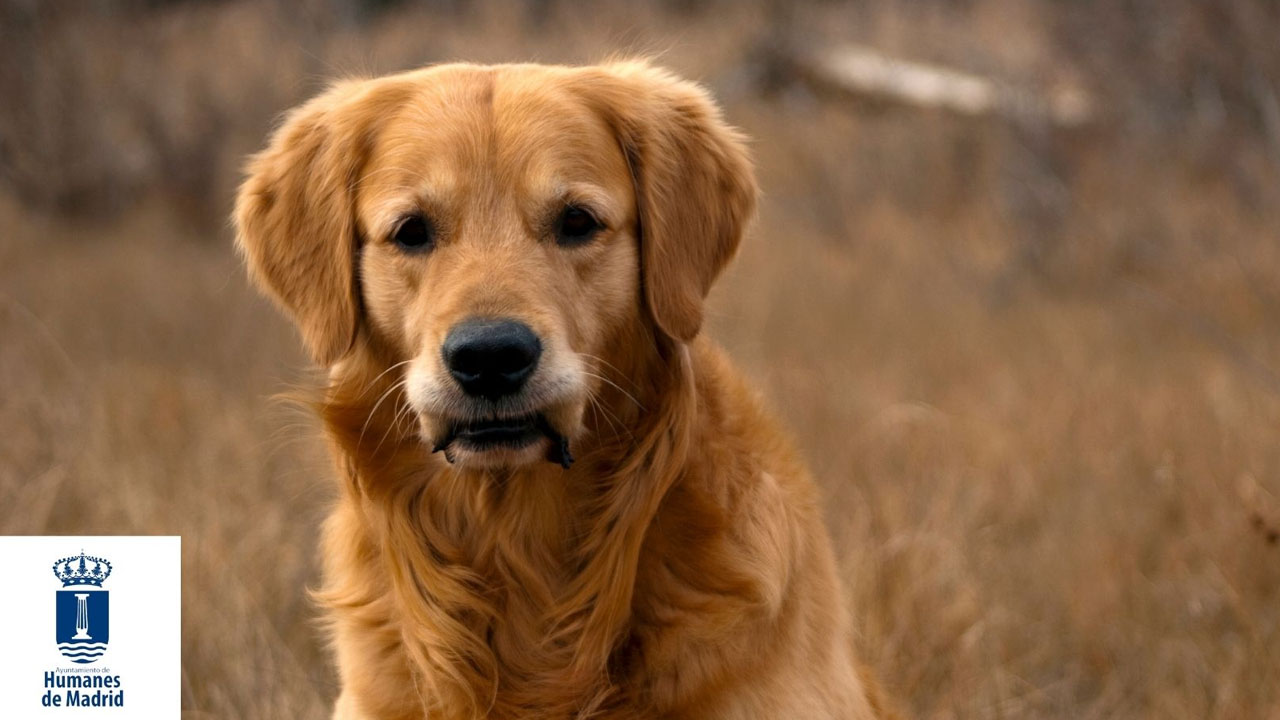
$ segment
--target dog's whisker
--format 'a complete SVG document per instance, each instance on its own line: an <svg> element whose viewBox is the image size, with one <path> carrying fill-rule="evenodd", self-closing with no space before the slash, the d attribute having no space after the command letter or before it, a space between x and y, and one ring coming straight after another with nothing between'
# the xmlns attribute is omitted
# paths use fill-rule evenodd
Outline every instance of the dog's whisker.
<svg viewBox="0 0 1280 720"><path fill-rule="evenodd" d="M629 439L634 440L634 435L628 427L602 403L594 393L588 393L587 397L589 402L593 408L593 412L603 416L612 434L611 440L617 440L624 432Z"/></svg>
<svg viewBox="0 0 1280 720"><path fill-rule="evenodd" d="M368 414L364 423L357 441L357 448L362 446L363 440L368 428L379 408L386 398L394 392L402 388L408 381L402 380L388 387L377 400Z"/></svg>
<svg viewBox="0 0 1280 720"><path fill-rule="evenodd" d="M409 359L394 364L382 371L365 386L357 397L361 398L383 377L387 374L398 368L413 362L413 359Z"/></svg>
<svg viewBox="0 0 1280 720"><path fill-rule="evenodd" d="M626 425L603 405L596 396L594 392L587 392L586 397L594 412L598 409L601 414L603 414L615 438L619 437L618 427L621 426L622 430L626 433L628 437L634 439L634 435Z"/></svg>
<svg viewBox="0 0 1280 720"><path fill-rule="evenodd" d="M395 401L394 412L391 422L387 423L387 426L377 445L373 450L373 454L377 454L393 429L398 432L402 432L399 425L400 419L405 409L412 409L411 404L406 401L401 403L404 394L400 394Z"/></svg>
<svg viewBox="0 0 1280 720"><path fill-rule="evenodd" d="M621 380L629 385L634 390L639 390L638 385L630 380L627 375L619 368L598 355L583 352L578 354L583 357L605 366L597 369L603 370L606 368L610 370Z"/></svg>
<svg viewBox="0 0 1280 720"><path fill-rule="evenodd" d="M587 370L583 370L584 374L597 379L611 386L626 397L642 411L645 410L644 406L632 395L613 381L604 376Z"/></svg>
<svg viewBox="0 0 1280 720"><path fill-rule="evenodd" d="M403 412L397 415L396 421L397 423L397 429L406 434L413 429L412 420L415 414L415 410L411 402L406 402L404 406ZM399 423L405 421L409 422L409 428L400 428Z"/></svg>
<svg viewBox="0 0 1280 720"><path fill-rule="evenodd" d="M599 407L597 401L589 391L586 395L587 407L591 410L593 423L598 427L600 423L603 413ZM612 427L612 423L606 416L605 421L609 423L611 429L616 437L617 433L616 429Z"/></svg>

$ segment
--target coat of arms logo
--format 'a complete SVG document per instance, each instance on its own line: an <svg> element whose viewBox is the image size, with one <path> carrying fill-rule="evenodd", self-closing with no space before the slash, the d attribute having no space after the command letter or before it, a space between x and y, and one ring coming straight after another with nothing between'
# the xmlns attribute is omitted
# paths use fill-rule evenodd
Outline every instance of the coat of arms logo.
<svg viewBox="0 0 1280 720"><path fill-rule="evenodd" d="M109 637L109 593L101 587L113 569L111 563L102 558L87 556L82 550L81 555L60 559L53 565L54 573L65 588L56 592L56 640L59 651L73 663L86 664L95 662L105 653Z"/></svg>

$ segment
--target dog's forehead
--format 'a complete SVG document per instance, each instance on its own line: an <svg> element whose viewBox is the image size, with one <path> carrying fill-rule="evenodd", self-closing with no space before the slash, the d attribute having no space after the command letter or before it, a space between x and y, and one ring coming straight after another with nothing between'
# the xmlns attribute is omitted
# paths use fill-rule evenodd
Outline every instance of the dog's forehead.
<svg viewBox="0 0 1280 720"><path fill-rule="evenodd" d="M625 158L606 121L583 100L570 70L534 66L460 67L447 67L415 79L416 87L398 113L388 120L375 140L368 177L380 186L422 185L437 193L472 190L471 185L482 179L496 179L504 185L542 185L583 181L612 184L628 176Z"/></svg>

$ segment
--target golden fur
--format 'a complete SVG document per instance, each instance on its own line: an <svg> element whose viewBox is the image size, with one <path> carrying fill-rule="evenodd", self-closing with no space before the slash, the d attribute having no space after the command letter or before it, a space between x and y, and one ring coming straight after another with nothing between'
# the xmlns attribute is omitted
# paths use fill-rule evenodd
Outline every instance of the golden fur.
<svg viewBox="0 0 1280 720"><path fill-rule="evenodd" d="M323 531L324 601L342 684L336 718L867 718L879 716L852 654L846 610L812 482L789 444L726 359L699 334L704 296L735 250L755 205L756 186L742 142L701 89L641 62L623 62L596 67L446 65L375 80L342 83L291 113L266 150L253 159L236 207L237 239L253 277L294 319L313 357L331 371L321 410L342 478L340 497ZM457 321L474 316L516 317L535 329L545 348L535 385L540 410L569 440L578 461L567 469L542 460L547 448L433 455L432 440L463 407L440 364L441 338ZM562 248L547 238L547 217L568 202L590 204L604 228L588 245ZM399 217L420 211L430 216L439 240L429 254L408 255L389 241Z"/></svg>

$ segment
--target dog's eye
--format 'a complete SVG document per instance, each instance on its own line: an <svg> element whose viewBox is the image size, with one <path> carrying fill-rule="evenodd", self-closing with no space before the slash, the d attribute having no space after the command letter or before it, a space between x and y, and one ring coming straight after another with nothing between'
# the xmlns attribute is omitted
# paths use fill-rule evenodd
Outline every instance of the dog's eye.
<svg viewBox="0 0 1280 720"><path fill-rule="evenodd" d="M393 235L393 240L398 247L408 252L422 252L431 249L434 245L434 231L429 221L421 215L416 215L405 218L396 229Z"/></svg>
<svg viewBox="0 0 1280 720"><path fill-rule="evenodd" d="M561 215L557 224L557 241L560 245L571 246L583 244L591 240L602 226L590 212L577 206L568 206Z"/></svg>

